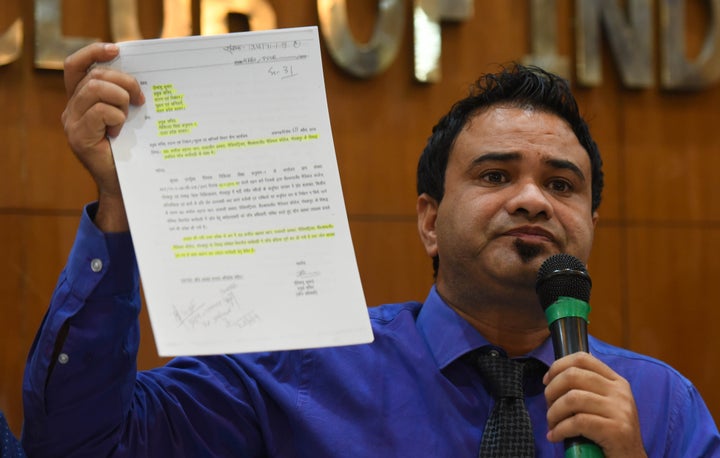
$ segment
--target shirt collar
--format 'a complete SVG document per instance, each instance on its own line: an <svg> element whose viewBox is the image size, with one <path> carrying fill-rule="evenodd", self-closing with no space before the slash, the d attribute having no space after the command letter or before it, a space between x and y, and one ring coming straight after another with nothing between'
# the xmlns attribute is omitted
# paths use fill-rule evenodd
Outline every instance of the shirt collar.
<svg viewBox="0 0 720 458"><path fill-rule="evenodd" d="M480 333L458 314L442 299L433 285L421 309L416 323L419 331L424 338L433 355L437 365L441 370L460 357L468 352L481 347L491 345ZM549 366L554 362L554 354L550 337L539 346L524 356L536 358Z"/></svg>

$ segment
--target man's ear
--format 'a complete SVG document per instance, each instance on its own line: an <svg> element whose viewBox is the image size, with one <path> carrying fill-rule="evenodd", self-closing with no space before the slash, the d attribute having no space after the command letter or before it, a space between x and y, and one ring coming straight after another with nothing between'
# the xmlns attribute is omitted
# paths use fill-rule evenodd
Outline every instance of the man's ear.
<svg viewBox="0 0 720 458"><path fill-rule="evenodd" d="M416 204L417 219L419 235L422 242L429 257L433 258L438 255L437 239L436 234L436 222L439 203L433 198L426 193L424 193L418 196Z"/></svg>

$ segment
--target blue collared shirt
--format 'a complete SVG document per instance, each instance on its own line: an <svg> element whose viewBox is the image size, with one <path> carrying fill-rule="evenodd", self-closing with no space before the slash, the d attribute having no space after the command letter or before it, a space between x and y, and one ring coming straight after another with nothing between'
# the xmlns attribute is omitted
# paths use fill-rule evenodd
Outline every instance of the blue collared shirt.
<svg viewBox="0 0 720 458"><path fill-rule="evenodd" d="M475 457L493 402L476 371L461 359L465 352L488 345L488 341L444 303L433 287L424 303L410 302L368 309L375 337L373 344L294 351L176 358L164 367L137 373L135 363L138 345L139 281L129 234L101 234L85 212L67 265L60 278L49 309L29 356L24 383L25 419L23 442L30 456L114 456L363 457ZM649 456L685 457L720 456L720 440L717 427L698 392L687 379L660 361L603 343L590 337L590 351L630 382L638 409L643 441ZM563 445L547 442L546 402L542 394L527 398L539 456L563 456ZM529 355L550 365L554 358L549 339Z"/></svg>

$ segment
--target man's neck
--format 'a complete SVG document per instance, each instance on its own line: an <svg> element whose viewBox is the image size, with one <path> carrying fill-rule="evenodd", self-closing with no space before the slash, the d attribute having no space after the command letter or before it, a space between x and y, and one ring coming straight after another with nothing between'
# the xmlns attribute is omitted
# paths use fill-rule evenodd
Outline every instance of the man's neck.
<svg viewBox="0 0 720 458"><path fill-rule="evenodd" d="M521 304L506 303L493 305L489 304L466 306L454 303L443 296L446 303L479 332L492 344L504 349L510 357L522 356L540 346L550 335L546 319L539 305L532 301Z"/></svg>

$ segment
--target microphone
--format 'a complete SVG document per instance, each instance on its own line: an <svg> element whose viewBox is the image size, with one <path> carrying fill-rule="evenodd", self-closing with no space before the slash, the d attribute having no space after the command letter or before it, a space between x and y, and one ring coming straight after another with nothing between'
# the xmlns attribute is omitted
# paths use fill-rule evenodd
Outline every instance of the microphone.
<svg viewBox="0 0 720 458"><path fill-rule="evenodd" d="M539 268L536 284L536 292L546 316L551 334L555 357L557 359L576 352L589 352L587 329L587 321L590 310L589 301L592 282L584 264L573 256L563 253L550 256ZM565 458L592 458L604 456L600 447L586 438L581 436L565 439Z"/></svg>

